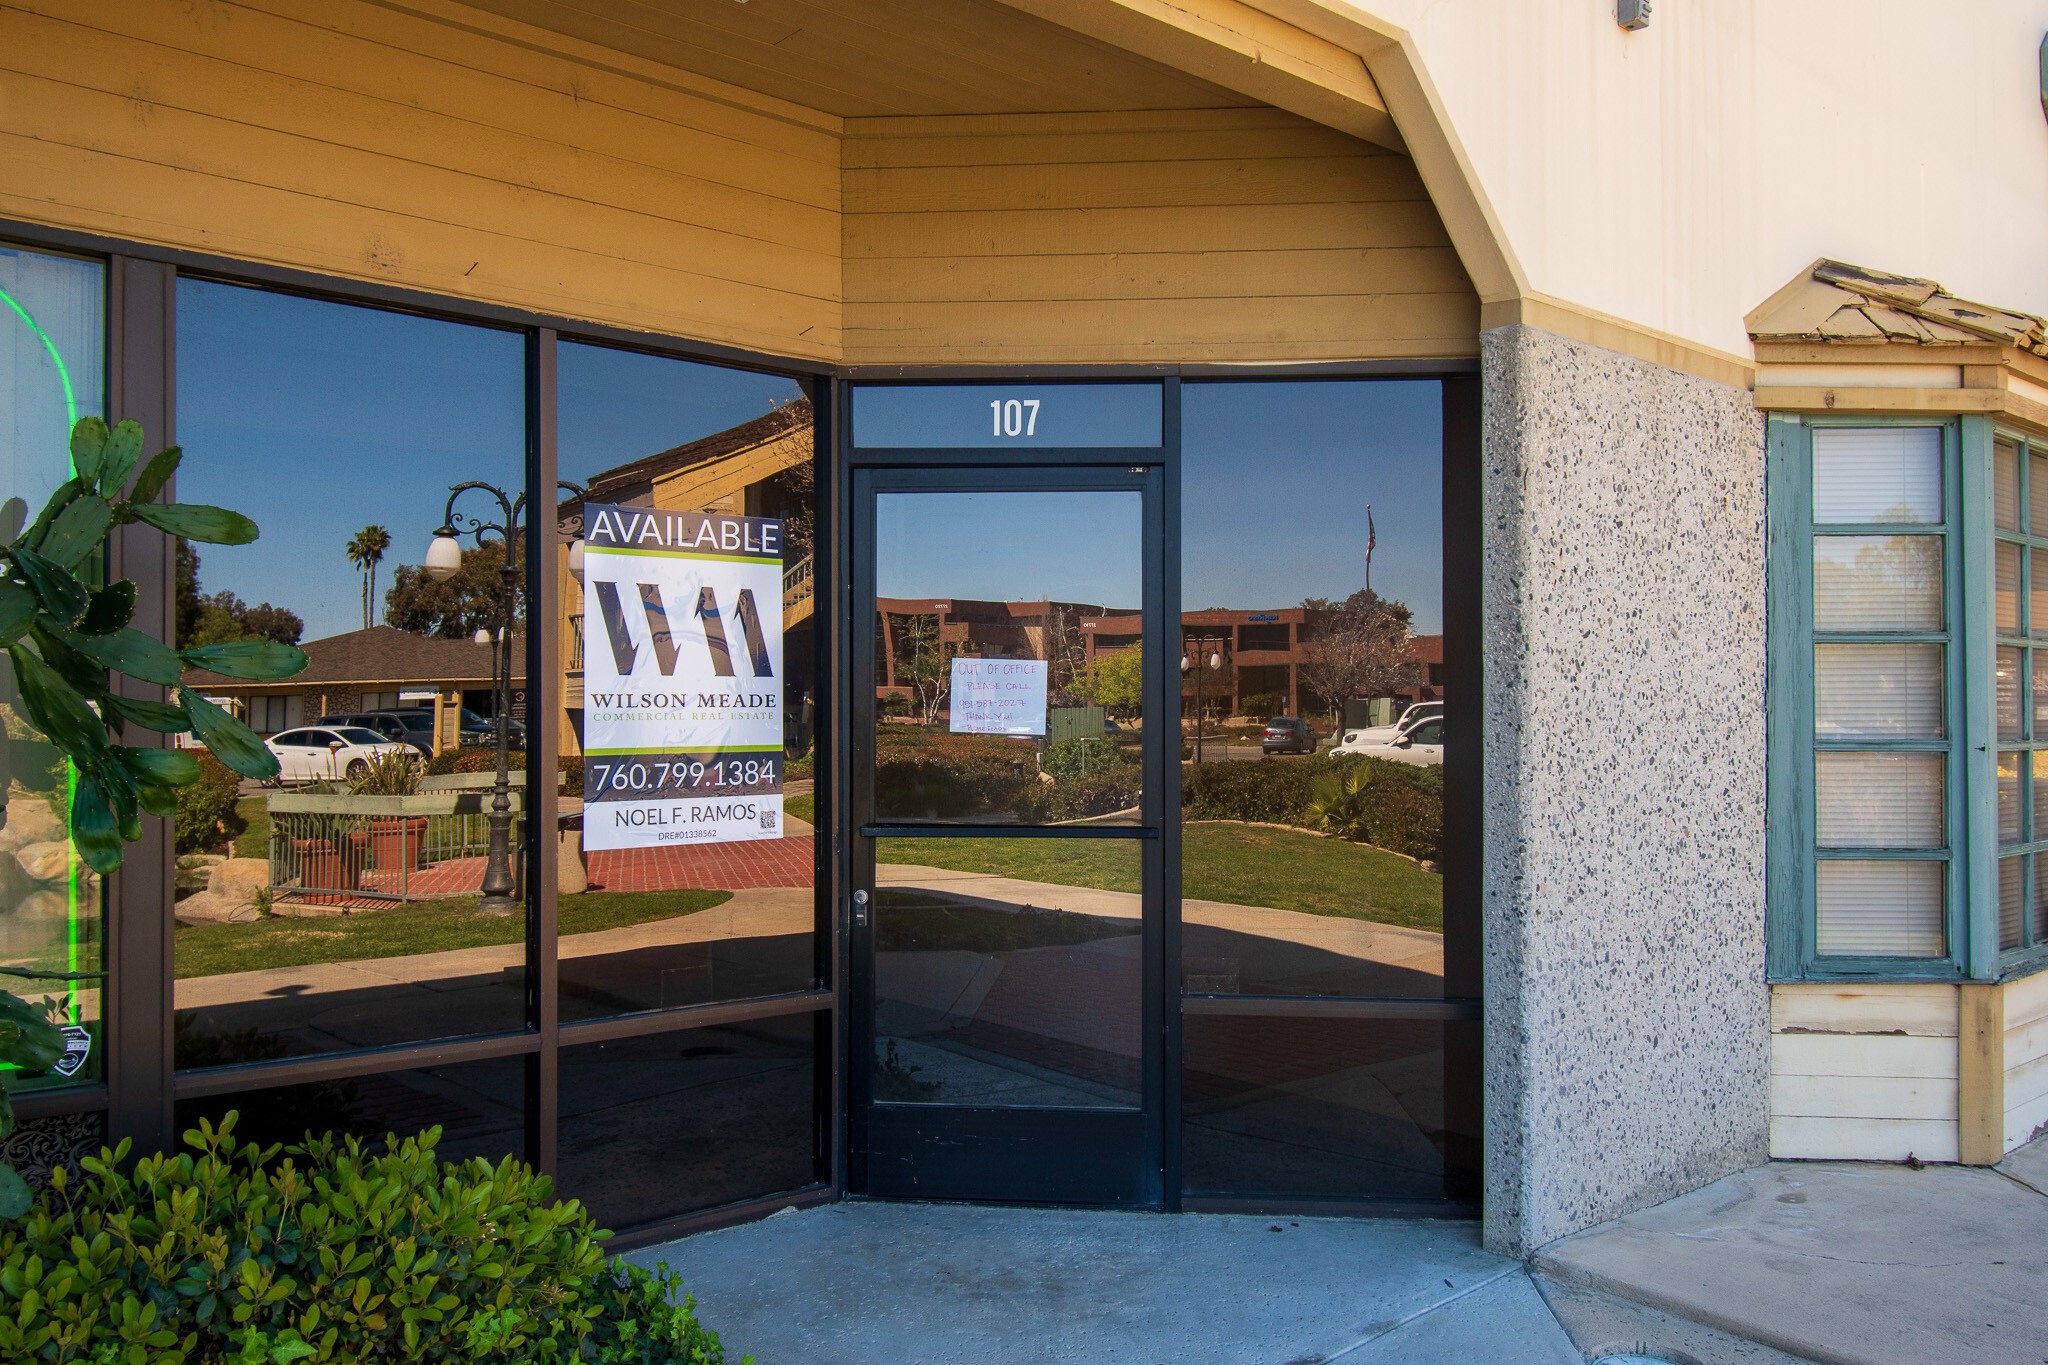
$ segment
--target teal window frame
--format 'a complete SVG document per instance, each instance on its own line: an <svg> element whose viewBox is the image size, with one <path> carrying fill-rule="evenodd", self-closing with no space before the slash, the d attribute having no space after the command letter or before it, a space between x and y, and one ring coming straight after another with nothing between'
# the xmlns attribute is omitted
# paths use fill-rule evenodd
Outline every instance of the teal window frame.
<svg viewBox="0 0 2048 1365"><path fill-rule="evenodd" d="M1772 981L1855 980L1931 981L1996 980L2048 967L2048 934L2002 952L1999 945L1999 855L2048 855L2048 815L2044 815L2044 837L2000 848L1998 823L1996 654L1999 646L2048 649L2048 636L2030 639L1997 634L1994 612L1996 542L2002 540L2048 551L2048 538L2027 532L2028 454L2032 441L1984 416L1876 418L1773 412L1767 416L1768 596L1767 746L1767 972ZM1822 957L1817 951L1817 867L1830 858L1870 860L1929 858L1927 850L1881 849L1827 850L1817 847L1816 754L1832 750L1944 752L1945 957ZM1943 740L1824 740L1815 735L1815 645L1849 641L1938 643L1944 646ZM1816 526L1813 519L1813 436L1818 429L1932 427L1942 431L1944 520L1933 523ZM1905 632L1817 632L1814 623L1814 554L1816 537L1856 535L1939 535L1943 540L1943 629ZM1998 531L1994 519L1993 446L1998 438L2020 443L2020 532ZM2048 753L2048 724L2035 727L2030 660L2023 656L2021 686L2022 738L2003 747ZM2026 627L2033 557L2022 550L2021 625ZM2032 785L2022 773L2021 820L2032 810Z"/></svg>
<svg viewBox="0 0 2048 1365"><path fill-rule="evenodd" d="M1959 423L1940 419L1907 421L1772 414L1768 418L1767 489L1769 500L1767 739L1769 758L1767 809L1768 971L1773 980L1854 979L1960 980L1966 973L1973 933L1976 853L1970 837L1985 826L1972 808L1978 787L1995 800L1989 763L1982 784L1971 782L1973 738L1992 722L1988 706L1975 706L1965 642L1972 637L1973 582L1982 583L1970 564L1971 507L1981 491L1987 527L1990 495L1988 439L1982 461L1972 462ZM1813 517L1813 436L1816 429L1931 426L1942 431L1942 521L1931 523L1830 524L1817 530ZM1818 847L1816 754L1832 751L1936 751L1944 754L1943 842L1940 850L1869 848L1833 850ZM1944 647L1942 739L1818 739L1815 720L1815 646L1835 642L1937 643ZM1831 536L1930 535L1942 538L1943 616L1939 631L1817 632L1814 622L1814 559L1817 539ZM1945 956L1934 957L1821 956L1816 945L1818 864L1833 861L1934 860L1944 863ZM1982 489L1975 488L1968 472L1976 462L1983 465ZM1988 828L1995 840L1995 808Z"/></svg>
<svg viewBox="0 0 2048 1365"><path fill-rule="evenodd" d="M1995 505L1988 523L1993 542L2019 546L2019 630L2015 633L1994 633L1994 650L2006 648L2022 650L2019 680L2020 739L1998 739L1994 745L1993 772L1995 781L1996 757L2010 752L2038 754L2035 762L2048 764L2048 726L2038 714L2034 671L2035 651L2048 661L2048 622L2034 620L2034 550L2048 555L2048 534L2034 534L2031 523L2031 457L2036 446L2048 457L2048 439L2038 440L1986 419L1988 458L1995 459L1995 445L2002 440L2017 447L2016 529L2000 529L1995 524ZM2022 767L2018 781L2019 827L2037 837L2007 844L1993 842L1997 860L2026 855L2024 876L2039 896L2042 889L2034 865L2048 862L2048 810L2036 809L2035 784L2027 766ZM1990 882L1991 906L1990 940L2000 975L2022 974L2048 963L2048 934L2034 931L2039 912L2022 914L2020 943L2009 949L2003 946L1998 903L1998 867L1993 865ZM2038 704L2048 708L2048 698Z"/></svg>

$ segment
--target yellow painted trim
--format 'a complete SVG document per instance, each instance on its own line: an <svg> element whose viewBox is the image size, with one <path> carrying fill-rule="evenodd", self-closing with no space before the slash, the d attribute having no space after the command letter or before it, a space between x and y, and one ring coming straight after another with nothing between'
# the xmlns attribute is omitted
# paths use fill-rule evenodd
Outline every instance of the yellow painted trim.
<svg viewBox="0 0 2048 1365"><path fill-rule="evenodd" d="M1407 150L1372 77L1358 54L1236 0L1001 0L1011 7L1398 152Z"/></svg>
<svg viewBox="0 0 2048 1365"><path fill-rule="evenodd" d="M1964 983L1960 988L1958 1043L1958 1133L1959 1161L1965 1165L1992 1166L2004 1159L2005 1099L2005 1046L2004 985L1992 983Z"/></svg>
<svg viewBox="0 0 2048 1365"><path fill-rule="evenodd" d="M1714 349L1567 301L1531 292L1519 298L1482 304L1481 331L1519 323L1624 354L1655 364L1737 387L1750 388L1755 380L1755 366L1748 358Z"/></svg>

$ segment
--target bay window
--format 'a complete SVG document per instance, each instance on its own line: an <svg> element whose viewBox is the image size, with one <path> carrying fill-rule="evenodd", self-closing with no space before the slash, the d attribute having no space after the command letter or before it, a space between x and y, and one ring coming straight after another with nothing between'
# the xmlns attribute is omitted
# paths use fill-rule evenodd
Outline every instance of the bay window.
<svg viewBox="0 0 2048 1365"><path fill-rule="evenodd" d="M1770 598L1770 969L1775 979L1875 976L1942 979L1994 977L2048 949L2048 614L2048 451L1981 418L1887 421L1774 414L1770 420L1771 591Z"/></svg>

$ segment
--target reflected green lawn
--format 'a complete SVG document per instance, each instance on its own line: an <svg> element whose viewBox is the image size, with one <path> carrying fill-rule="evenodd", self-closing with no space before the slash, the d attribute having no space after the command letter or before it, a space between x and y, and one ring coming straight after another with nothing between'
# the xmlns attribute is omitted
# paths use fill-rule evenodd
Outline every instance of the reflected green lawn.
<svg viewBox="0 0 2048 1365"><path fill-rule="evenodd" d="M250 923L178 926L175 938L176 977L191 978L285 966L411 956L456 949L521 943L526 935L523 919L475 916L473 896L315 918L267 917ZM719 890L678 890L637 893L594 892L558 898L558 932L563 937L687 915L725 903L732 893Z"/></svg>
<svg viewBox="0 0 2048 1365"><path fill-rule="evenodd" d="M1190 898L1350 918L1437 931L1442 929L1442 877L1385 850L1298 831L1226 824L1193 824L1183 831L1183 895ZM1016 879L1134 893L1142 890L1136 849L1126 841L1035 839L905 839L884 840L877 849L881 861L986 873Z"/></svg>

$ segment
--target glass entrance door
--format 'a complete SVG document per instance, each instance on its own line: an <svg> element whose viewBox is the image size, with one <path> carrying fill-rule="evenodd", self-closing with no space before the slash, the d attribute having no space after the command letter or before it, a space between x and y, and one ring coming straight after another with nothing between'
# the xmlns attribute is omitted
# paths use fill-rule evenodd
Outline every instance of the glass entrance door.
<svg viewBox="0 0 2048 1365"><path fill-rule="evenodd" d="M1158 640L1163 637L1159 465L924 465L854 470L853 908L850 920L850 1189L870 1196L1134 1205L1161 1201L1161 1017L1163 737L1174 728Z"/></svg>

